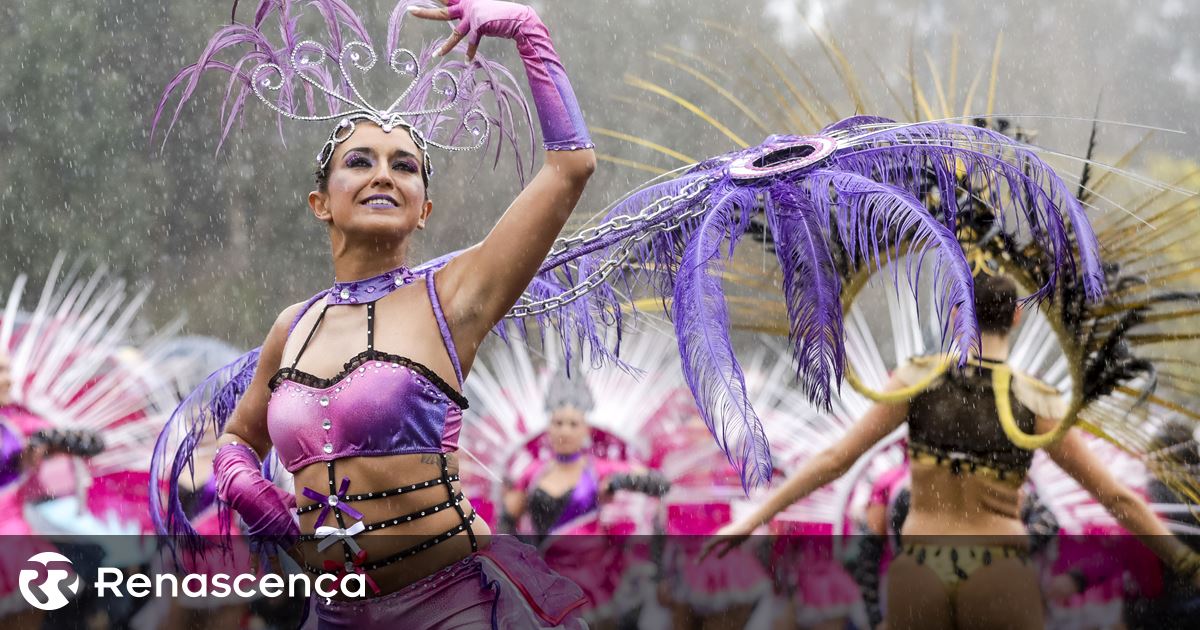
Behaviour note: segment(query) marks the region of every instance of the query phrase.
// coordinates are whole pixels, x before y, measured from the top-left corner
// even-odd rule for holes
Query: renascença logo
[[[64,607],[79,590],[80,577],[74,573],[71,561],[56,552],[40,552],[28,559],[24,565],[31,568],[22,568],[19,574],[19,588],[26,601],[35,608],[48,611]]]

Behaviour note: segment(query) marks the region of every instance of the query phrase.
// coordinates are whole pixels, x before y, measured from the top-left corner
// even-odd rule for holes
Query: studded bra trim
[[[358,368],[371,361],[380,361],[399,364],[415,372],[435,386],[463,411],[469,407],[468,399],[450,386],[447,382],[425,365],[402,356],[372,349],[368,349],[356,355],[346,362],[342,371],[330,378],[322,378],[292,367],[284,367],[276,372],[269,381],[269,387],[273,391],[285,381],[316,389],[328,389],[335,386]]]

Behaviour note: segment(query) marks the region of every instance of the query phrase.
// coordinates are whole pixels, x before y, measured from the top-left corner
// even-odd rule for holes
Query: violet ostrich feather
[[[907,272],[909,286],[915,292],[922,260],[931,254],[936,257],[934,285],[938,288],[938,313],[945,316],[954,311],[955,317],[945,319],[952,327],[951,335],[960,348],[965,350],[978,345],[978,332],[974,307],[972,271],[954,233],[930,214],[924,205],[904,191],[856,173],[819,168],[806,174],[803,191],[814,215],[829,217],[836,225],[837,235],[849,258],[882,268],[892,260],[902,245],[906,246],[910,262]],[[836,340],[840,350],[835,356],[844,357],[840,337]],[[814,402],[827,406],[828,399],[814,398]],[[836,376],[840,381],[843,362],[839,362]],[[787,215],[788,211],[776,210],[776,215]],[[780,263],[786,267],[786,261],[780,254]],[[789,237],[775,232],[777,239]],[[894,266],[897,282],[900,269]],[[840,282],[834,287],[840,293]]]
[[[730,322],[723,292],[721,274],[727,247],[732,248],[745,231],[755,200],[755,190],[733,188],[713,201],[712,208],[696,231],[683,254],[675,281],[673,316],[684,376],[698,404],[701,416],[733,467],[739,472],[745,488],[757,487],[770,481],[772,468],[769,447],[764,429],[750,402],[742,370],[735,356],[730,336]]]
[[[1051,272],[1046,283],[1030,298],[1041,299],[1051,297],[1064,270],[1081,279],[1090,300],[1100,299],[1104,292],[1104,280],[1097,239],[1082,205],[1052,168],[1038,157],[1035,149],[992,130],[973,126],[939,122],[908,124],[871,123],[864,129],[854,127],[842,128],[839,149],[831,159],[840,168],[859,173],[906,190],[919,197],[924,180],[922,173],[935,172],[939,191],[948,211],[945,220],[949,227],[955,228],[957,207],[954,201],[961,176],[975,192],[982,191],[987,205],[1002,219],[1013,217],[1051,257]]]
[[[261,347],[250,351],[209,375],[176,407],[157,439],[150,466],[150,497],[151,519],[164,544],[174,553],[180,546],[190,553],[202,552],[208,545],[192,525],[179,497],[179,483],[185,472],[194,477],[194,458],[196,450],[206,439],[217,439],[250,385],[259,362]],[[219,502],[220,528],[226,538],[231,530],[231,513]],[[304,313],[317,301],[327,294],[326,289],[307,299],[299,313]],[[272,456],[264,458],[264,476],[270,480]],[[289,335],[299,321],[299,316],[290,324]],[[162,490],[167,491],[167,503],[162,502]],[[169,465],[169,474],[163,475]]]
[[[161,540],[174,552],[180,547],[189,552],[202,552],[207,545],[192,525],[179,496],[180,483],[185,473],[194,478],[194,453],[203,441],[219,436],[251,381],[258,364],[261,348],[255,348],[210,375],[180,403],[168,420],[156,442],[150,465],[150,505],[152,521]],[[229,523],[226,514],[222,512],[222,532],[229,533]],[[165,504],[162,496],[164,489],[168,495]]]
[[[830,213],[813,211],[810,202],[785,187],[780,190],[769,192],[766,198],[768,223],[775,240],[776,253],[783,275],[783,287],[789,322],[789,335],[800,377],[818,402],[827,405],[830,398],[830,388],[833,381],[840,382],[846,354],[841,343],[843,332],[840,279],[828,241]],[[792,211],[780,211],[779,207],[798,208]]]

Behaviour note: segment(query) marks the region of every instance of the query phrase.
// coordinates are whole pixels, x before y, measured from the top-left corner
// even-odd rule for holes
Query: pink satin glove
[[[513,39],[525,66],[533,100],[537,110],[543,134],[544,147],[548,150],[576,150],[594,147],[572,88],[546,28],[534,10],[529,6],[497,0],[441,0],[448,6],[444,9],[415,9],[410,12],[417,17],[438,20],[459,20],[453,34],[437,54],[446,55],[464,39],[468,41],[467,58],[473,59],[481,39],[485,36]]]
[[[245,524],[245,533],[260,543],[274,543],[289,549],[293,545],[300,532],[293,516],[296,504],[294,495],[272,484],[262,475],[260,462],[254,451],[244,444],[236,443],[223,446],[217,451],[213,461],[218,499],[238,513]]]

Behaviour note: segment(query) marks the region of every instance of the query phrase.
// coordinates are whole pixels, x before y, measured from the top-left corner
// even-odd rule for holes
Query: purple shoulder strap
[[[463,382],[463,377],[457,351],[451,335],[451,331],[445,318],[435,286],[434,272],[430,271],[425,275],[428,294],[439,329],[457,378],[458,384],[461,388]]]
[[[308,299],[289,326],[288,333],[289,336],[315,302],[324,297],[328,294],[329,290],[325,289]]]

